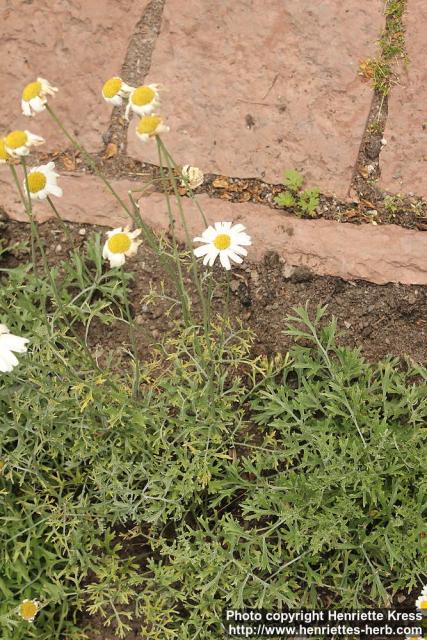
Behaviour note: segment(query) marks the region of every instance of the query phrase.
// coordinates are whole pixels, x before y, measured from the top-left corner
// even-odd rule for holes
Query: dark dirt
[[[292,313],[292,308],[309,302],[312,309],[318,304],[328,305],[329,313],[337,316],[339,329],[345,334],[340,338],[340,344],[352,347],[360,347],[363,354],[368,360],[376,360],[389,354],[402,357],[407,356],[418,362],[427,362],[427,287],[390,284],[381,286],[362,281],[347,282],[339,278],[315,276],[306,268],[292,268],[283,264],[276,254],[267,254],[262,264],[245,264],[232,270],[231,285],[230,316],[243,319],[243,324],[255,332],[254,353],[271,355],[278,351],[285,352],[292,341],[283,333],[286,329],[286,316]],[[151,251],[141,245],[137,256],[127,262],[128,270],[135,274],[131,297],[132,310],[136,321],[140,356],[145,359],[148,345],[176,332],[180,315],[177,309],[168,314],[168,304],[163,299],[150,305],[145,298],[153,287],[158,292],[163,281],[166,294],[174,296],[173,284],[165,275]],[[118,322],[108,328],[93,321],[89,333],[89,343],[99,356],[114,344],[125,359],[124,350],[129,347],[128,330],[125,324]],[[24,223],[6,221],[2,230],[3,246],[11,246],[11,250],[0,258],[1,267],[14,266],[28,260],[28,255],[17,254],[12,245],[17,242],[30,239],[29,226]],[[68,258],[69,246],[63,233],[54,220],[39,226],[40,233],[46,245],[49,264],[56,264]],[[95,231],[105,233],[105,228],[67,224],[75,246],[83,247],[87,238]],[[214,309],[220,313],[225,310],[226,282],[223,270],[217,269],[219,286],[214,302]],[[193,288],[194,309],[197,317],[200,308]],[[190,276],[186,284],[192,288]]]

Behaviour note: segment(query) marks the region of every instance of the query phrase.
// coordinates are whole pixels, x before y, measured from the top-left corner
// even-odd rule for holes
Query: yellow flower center
[[[5,148],[5,143],[4,139],[0,139],[0,160],[6,161],[11,158],[10,157]]]
[[[127,234],[122,232],[118,232],[110,237],[108,240],[107,245],[109,249],[112,253],[125,253],[131,246],[131,239]]]
[[[421,607],[419,608],[423,609],[426,609],[427,611],[427,599],[425,599],[421,601]]]
[[[41,172],[37,171],[33,171],[28,174],[28,185],[30,193],[36,193],[42,190],[46,185],[47,180],[45,174]]]
[[[122,84],[122,80],[118,77],[113,77],[104,83],[102,91],[103,95],[107,98],[111,98],[117,95],[121,88]]]
[[[20,614],[23,619],[27,620],[31,620],[37,613],[39,609],[37,602],[33,601],[26,601],[21,603],[20,608]]]
[[[34,98],[40,95],[42,87],[41,83],[39,81],[35,81],[26,85],[23,91],[22,95],[22,99],[25,101],[29,101]]]
[[[224,250],[230,247],[231,243],[231,239],[229,235],[227,234],[220,234],[218,235],[217,235],[213,242],[214,246],[219,250]]]
[[[16,149],[20,147],[25,146],[28,140],[28,135],[24,132],[26,131],[16,130],[10,133],[5,139],[6,146],[12,149]]]
[[[137,128],[137,132],[141,134],[146,134],[153,135],[155,132],[158,126],[161,122],[161,117],[154,115],[149,116],[145,116],[141,118],[138,124]]]
[[[155,96],[154,90],[147,86],[140,86],[133,91],[131,98],[132,102],[137,106],[143,106],[152,102]]]

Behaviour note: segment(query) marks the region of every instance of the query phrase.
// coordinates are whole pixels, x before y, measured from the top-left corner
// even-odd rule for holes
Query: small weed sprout
[[[315,217],[317,208],[319,204],[319,189],[315,188],[303,190],[304,178],[297,170],[289,170],[284,173],[284,178],[283,183],[287,190],[277,195],[274,200],[277,205],[287,208],[296,208],[297,215],[301,216],[305,214],[311,217]]]

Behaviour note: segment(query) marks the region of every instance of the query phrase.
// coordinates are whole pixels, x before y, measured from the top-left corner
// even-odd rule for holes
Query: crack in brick
[[[157,38],[160,32],[163,10],[166,0],[150,0],[136,26],[130,41],[120,74],[124,81],[132,86],[138,86],[143,82],[150,70],[152,54]],[[104,144],[115,143],[120,153],[126,153],[127,141],[127,130],[130,123],[124,119],[125,106],[113,108],[108,131],[102,135]]]
[[[397,4],[390,11],[390,3],[386,0],[385,5],[385,27],[379,42],[380,52],[376,60],[368,60],[361,63],[367,73],[371,73],[374,89],[370,111],[366,122],[348,194],[353,190],[362,198],[373,200],[383,199],[384,195],[376,183],[380,176],[380,156],[383,145],[383,140],[388,114],[388,96],[392,87],[397,81],[396,74],[393,67],[399,58],[407,59],[405,47],[404,34],[405,32],[401,22],[403,13],[406,9],[406,0],[397,0]]]
[[[285,209],[276,205],[273,198],[285,189],[282,184],[269,183],[257,178],[243,178],[206,173],[204,183],[196,191],[197,195],[206,194],[212,199],[234,203],[251,203],[298,217],[298,213],[294,208]],[[345,223],[355,224],[376,222],[378,225],[397,224],[404,228],[426,230],[421,219],[416,214],[405,209],[400,216],[394,213],[394,217],[382,207],[374,218],[371,213],[372,203],[362,198],[358,203],[341,200],[321,193],[316,219],[336,220]],[[125,155],[112,158],[107,160],[100,154],[93,157],[99,169],[110,180],[129,180],[136,183],[140,183],[142,187],[151,181],[155,181],[146,192],[162,192],[159,165],[140,161]],[[54,160],[58,169],[66,175],[81,176],[94,175],[92,169],[85,163],[83,158],[77,157],[75,168],[71,172],[67,165],[69,150],[55,154],[42,154],[38,151],[34,155],[34,164],[41,164]],[[381,202],[385,195],[377,189]],[[186,197],[184,188],[180,190],[182,196]]]

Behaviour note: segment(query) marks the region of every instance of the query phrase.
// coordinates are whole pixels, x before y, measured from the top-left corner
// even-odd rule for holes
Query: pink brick
[[[261,177],[272,183],[280,181],[284,169],[301,169],[311,185],[344,198],[347,194],[372,98],[372,88],[358,76],[359,61],[375,53],[377,39],[384,23],[382,1],[330,0],[319,2],[308,0],[202,0],[167,0],[160,34],[154,51],[148,81],[164,84],[161,111],[167,118],[172,130],[164,139],[179,164],[195,164],[205,171],[240,177]],[[157,161],[155,144],[142,146],[135,136],[133,120],[129,132],[129,151],[132,156],[151,162]]]
[[[427,6],[425,0],[408,0],[408,7],[406,17],[406,41],[409,60],[409,64],[406,69],[401,69],[400,84],[392,88],[389,100],[389,110],[385,133],[387,144],[381,152],[380,161],[382,175],[380,183],[382,188],[393,193],[405,193],[412,192],[417,195],[427,197],[427,42],[426,34],[427,16]]]
[[[38,76],[44,77],[61,90],[51,103],[70,129],[93,150],[99,149],[102,144],[101,136],[107,128],[111,114],[111,107],[103,101],[100,93],[104,81],[113,75],[119,75],[133,30],[149,0],[136,1],[130,0],[75,0],[68,2],[57,0],[36,0],[32,2],[14,2],[8,0],[1,2],[0,17],[2,36],[0,40],[0,56],[2,61],[0,103],[1,136],[11,129],[26,128],[46,138],[49,144],[46,148],[51,150],[65,147],[69,144],[50,119],[46,111],[33,118],[27,118],[22,115],[20,101],[23,87]]]

